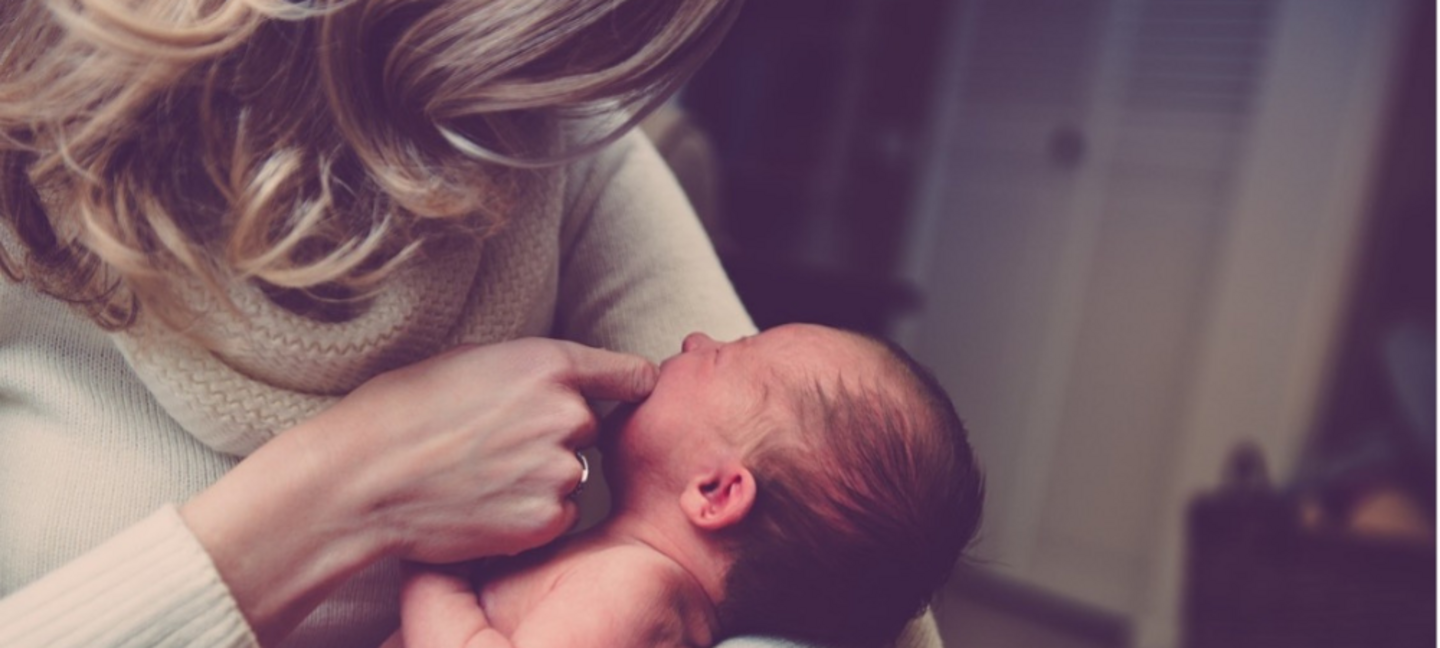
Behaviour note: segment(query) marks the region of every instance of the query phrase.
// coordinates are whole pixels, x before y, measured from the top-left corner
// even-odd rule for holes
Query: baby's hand
[[[381,648],[510,648],[512,642],[491,627],[468,578],[451,568],[413,563],[405,563],[405,578],[401,593],[401,630]],[[403,643],[397,642],[397,637],[403,637]]]

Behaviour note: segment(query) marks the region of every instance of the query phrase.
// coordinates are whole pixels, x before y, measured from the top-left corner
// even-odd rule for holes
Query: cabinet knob
[[[1086,141],[1083,133],[1074,124],[1063,124],[1052,130],[1049,139],[1048,146],[1051,159],[1059,167],[1068,169],[1077,167],[1084,159],[1086,151]]]

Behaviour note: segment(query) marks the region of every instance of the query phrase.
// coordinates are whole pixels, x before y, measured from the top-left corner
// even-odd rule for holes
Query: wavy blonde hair
[[[176,292],[177,277],[193,278],[226,304],[225,286],[241,280],[315,299],[364,295],[435,236],[463,234],[483,240],[504,226],[531,168],[564,162],[611,142],[672,93],[714,48],[739,9],[740,0],[6,0],[0,13],[0,217],[15,236],[0,236],[0,272],[81,307],[106,330],[128,328],[144,307],[174,325],[190,314]],[[601,115],[621,115],[621,123],[563,151],[542,134]]]

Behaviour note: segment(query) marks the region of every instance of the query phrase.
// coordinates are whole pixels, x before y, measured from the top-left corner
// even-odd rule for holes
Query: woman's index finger
[[[654,388],[659,376],[658,367],[648,359],[635,355],[622,353],[575,344],[566,345],[571,362],[569,371],[563,382],[588,399],[617,401],[634,403],[644,400]]]

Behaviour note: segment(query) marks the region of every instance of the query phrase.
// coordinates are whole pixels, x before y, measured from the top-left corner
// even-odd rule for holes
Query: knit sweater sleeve
[[[567,212],[562,231],[562,249],[555,335],[591,345],[635,353],[658,360],[678,352],[682,336],[693,331],[703,331],[719,340],[734,339],[754,332],[754,327],[729,282],[691,206],[667,166],[648,140],[637,131],[626,136],[598,156],[570,168],[566,194]]]
[[[0,601],[0,646],[95,647],[130,647],[211,646],[223,648],[259,647],[256,640],[205,551],[186,528],[174,507],[168,505],[85,555]]]

